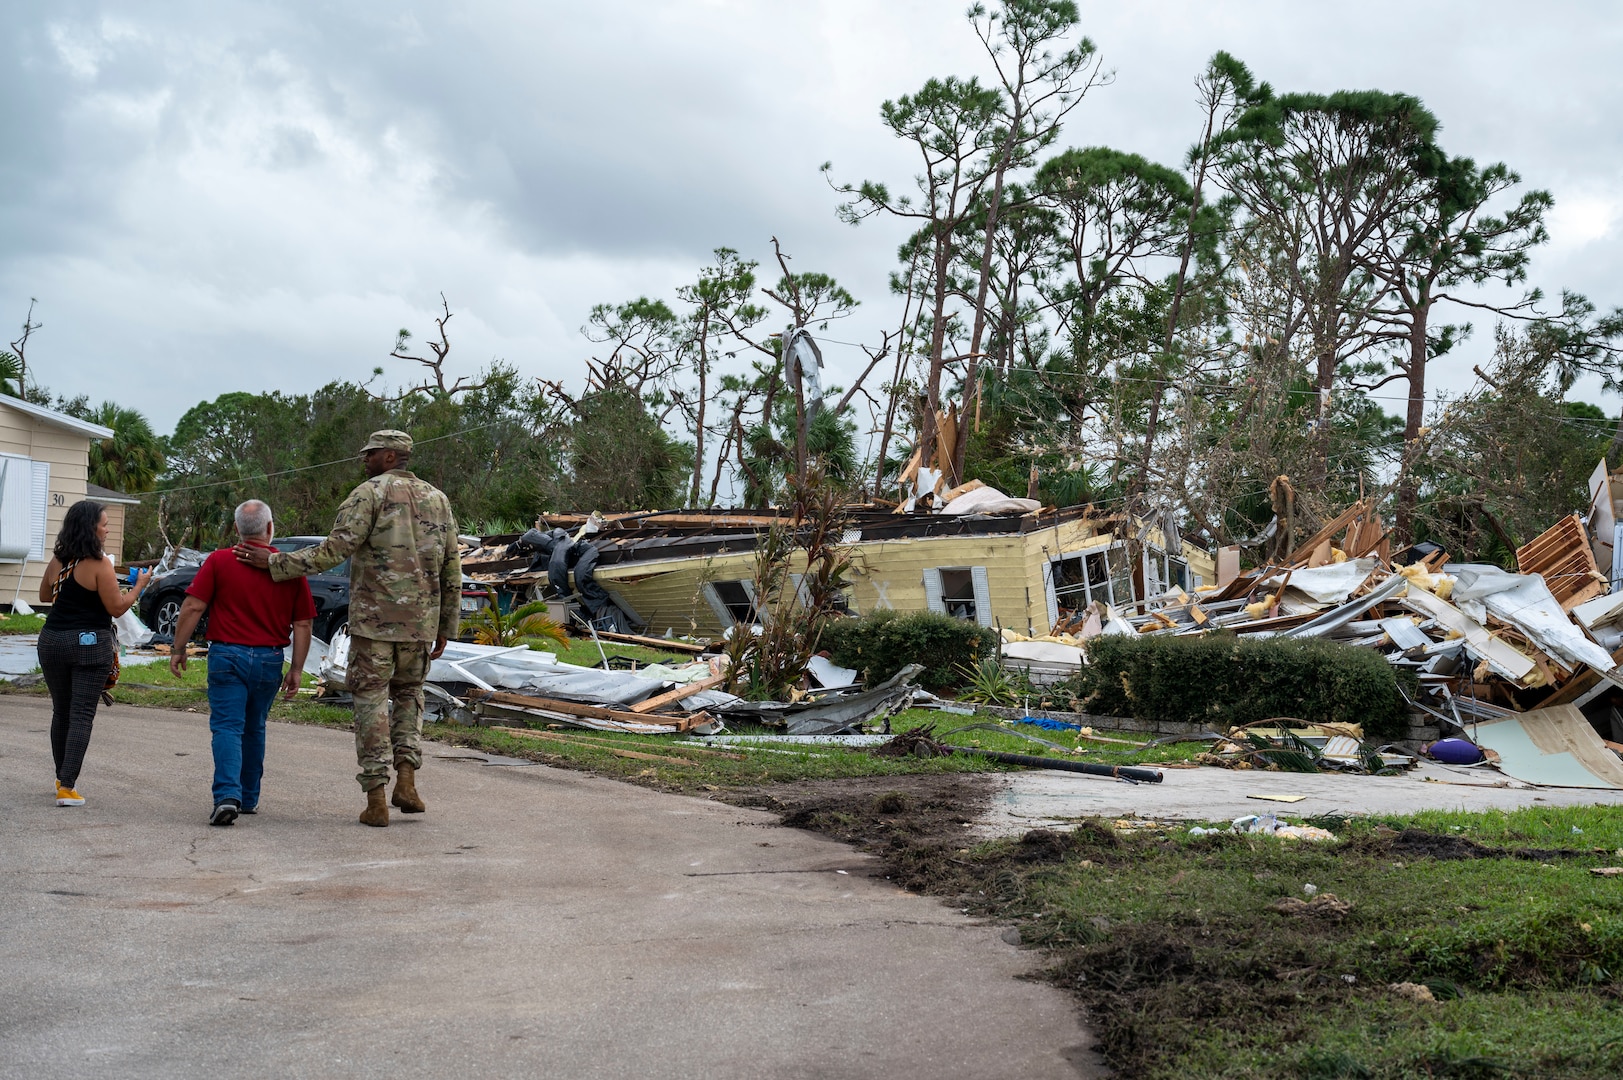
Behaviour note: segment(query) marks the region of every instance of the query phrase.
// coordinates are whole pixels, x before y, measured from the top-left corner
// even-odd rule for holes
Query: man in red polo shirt
[[[187,667],[185,646],[206,609],[208,613],[208,694],[214,767],[212,825],[230,826],[239,814],[256,814],[262,780],[268,712],[280,688],[290,699],[297,690],[311,638],[314,603],[305,577],[275,583],[268,572],[238,560],[230,546],[209,554],[189,588],[177,620],[169,667],[177,679]],[[249,500],[236,507],[235,524],[242,544],[269,549],[274,530],[270,508],[260,500]],[[293,644],[292,661],[284,677],[282,655],[291,638]]]

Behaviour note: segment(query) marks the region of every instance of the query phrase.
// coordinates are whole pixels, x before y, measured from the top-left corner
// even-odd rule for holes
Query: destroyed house
[[[1098,600],[1124,610],[1175,588],[1189,590],[1214,581],[1213,556],[1162,529],[1120,516],[1101,515],[1088,506],[996,514],[902,513],[865,506],[848,508],[839,545],[853,560],[844,602],[853,615],[888,608],[900,611],[931,610],[986,626],[1041,632]],[[788,518],[779,510],[704,511],[681,510],[594,517],[547,514],[537,526],[566,541],[569,554],[555,558],[517,536],[492,536],[464,554],[464,572],[524,599],[558,599],[565,592],[585,601],[600,626],[656,634],[717,636],[734,626],[758,621],[754,592],[757,535]],[[614,607],[609,624],[592,601],[594,592]],[[797,585],[805,561],[802,553],[790,567]],[[573,570],[558,573],[572,559]]]

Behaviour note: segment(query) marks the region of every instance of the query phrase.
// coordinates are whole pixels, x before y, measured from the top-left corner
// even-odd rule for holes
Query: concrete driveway
[[[1086,816],[1119,817],[1130,814],[1163,820],[1226,821],[1243,815],[1272,813],[1281,818],[1323,815],[1411,814],[1429,810],[1478,812],[1548,806],[1623,805],[1623,790],[1540,787],[1518,782],[1490,769],[1453,767],[1426,761],[1400,776],[1382,777],[1332,772],[1309,774],[1214,768],[1164,769],[1162,783],[1137,785],[1106,778],[1040,770],[1013,773],[1000,777],[991,803],[978,825],[979,837],[1015,836],[1034,828],[1067,828]]]
[[[328,729],[272,724],[263,812],[224,829],[206,825],[211,764],[204,715],[118,706],[100,714],[80,785],[87,807],[55,808],[44,698],[0,697],[0,1076],[215,1077],[244,1071],[266,1077],[959,1077],[1100,1075],[1071,1001],[1060,991],[1023,979],[1037,959],[1002,942],[998,929],[888,885],[867,858],[810,834],[775,827],[772,816],[543,767],[488,766],[452,748],[431,747],[419,782],[430,811],[375,831],[355,822],[361,804],[350,735]]]

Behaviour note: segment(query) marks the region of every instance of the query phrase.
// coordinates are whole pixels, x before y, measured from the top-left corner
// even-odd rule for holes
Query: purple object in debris
[[[1444,763],[1462,765],[1476,764],[1484,759],[1484,755],[1478,746],[1468,740],[1461,738],[1445,738],[1432,743],[1425,752],[1433,759]]]

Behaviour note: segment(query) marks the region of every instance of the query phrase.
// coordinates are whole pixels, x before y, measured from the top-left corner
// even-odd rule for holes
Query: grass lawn
[[[45,617],[37,614],[26,615],[22,614],[12,613],[8,614],[0,614],[0,635],[27,634],[36,633],[43,628]]]
[[[1318,844],[1261,837],[1118,834],[1102,823],[1087,823],[1070,837],[1045,834],[979,848],[973,857],[984,912],[1019,921],[1024,941],[1053,951],[1052,976],[1086,1002],[1111,1063],[1123,1074],[1141,1077],[1614,1077],[1623,1073],[1623,878],[1596,877],[1590,868],[1623,864],[1623,807],[1594,807],[1329,821],[1342,842]],[[1274,904],[1328,893],[1352,906],[1344,915],[1290,914]],[[1400,982],[1425,985],[1436,1001],[1416,1003],[1390,988]]]

